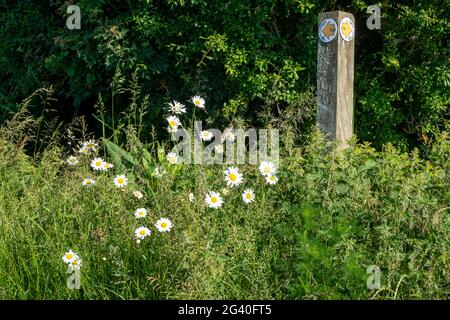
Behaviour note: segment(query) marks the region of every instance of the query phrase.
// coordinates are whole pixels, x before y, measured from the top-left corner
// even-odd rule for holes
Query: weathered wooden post
[[[329,138],[340,140],[342,148],[346,146],[348,139],[353,135],[353,97],[355,26],[353,15],[349,13],[338,11],[319,13],[317,77],[317,101],[318,105],[317,116],[317,122],[321,131],[328,134]]]

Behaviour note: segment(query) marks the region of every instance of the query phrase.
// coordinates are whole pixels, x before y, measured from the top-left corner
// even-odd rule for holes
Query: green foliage
[[[67,1],[55,0],[48,3],[5,0],[0,5],[0,35],[3,44],[0,48],[0,68],[2,75],[0,98],[3,120],[9,111],[17,109],[16,104],[40,87],[53,86],[58,102],[55,106],[63,120],[70,121],[73,115],[92,114],[92,108],[100,93],[107,106],[115,105],[105,124],[112,125],[126,106],[127,94],[118,99],[113,96],[109,85],[118,72],[129,81],[135,71],[142,80],[143,96],[148,94],[154,107],[146,116],[144,124],[160,120],[162,108],[172,99],[184,101],[196,93],[206,96],[210,122],[220,123],[235,118],[246,117],[252,125],[261,122],[257,115],[268,110],[281,110],[297,104],[301,95],[315,84],[316,68],[317,14],[324,11],[341,10],[354,12],[358,27],[356,58],[356,133],[363,140],[373,141],[376,148],[389,141],[403,149],[416,145],[419,141],[427,143],[441,130],[448,128],[448,98],[450,79],[446,38],[448,2],[439,0],[399,1],[380,1],[383,29],[370,31],[365,28],[367,2],[359,0],[347,1],[320,0],[244,1],[237,0],[221,1],[101,1],[83,0],[77,1],[82,13],[82,30],[69,31],[65,26]],[[314,110],[302,110],[305,116],[314,117]],[[29,109],[36,114],[40,111]]]

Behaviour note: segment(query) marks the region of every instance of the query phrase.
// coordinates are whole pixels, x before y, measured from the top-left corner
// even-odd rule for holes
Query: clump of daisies
[[[234,167],[230,167],[225,170],[225,180],[228,186],[231,186],[236,187],[243,183],[243,175],[239,172],[238,168]]]
[[[168,232],[170,231],[172,227],[172,223],[169,219],[165,218],[162,218],[156,221],[155,226],[156,227],[158,231],[163,233]]]
[[[125,175],[119,175],[115,177],[113,181],[114,181],[115,186],[119,188],[123,188],[128,184],[128,180]]]
[[[82,261],[78,254],[74,252],[70,249],[69,251],[64,254],[62,258],[63,262],[67,264],[70,269],[70,270],[79,269],[82,265]]]
[[[145,239],[146,237],[151,235],[151,230],[146,227],[142,226],[140,227],[138,227],[135,231],[135,235],[138,239],[139,240]]]
[[[274,163],[267,161],[262,161],[260,164],[259,169],[260,173],[265,177],[267,185],[268,184],[273,185],[277,183],[279,178],[275,175],[277,171],[276,165]]]
[[[210,192],[205,196],[205,203],[211,208],[212,208],[216,209],[221,207],[223,203],[220,193],[212,191],[208,191]]]

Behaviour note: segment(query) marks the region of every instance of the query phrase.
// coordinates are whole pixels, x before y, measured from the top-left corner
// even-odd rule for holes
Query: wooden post
[[[320,129],[332,139],[336,139],[341,142],[341,146],[345,147],[353,132],[353,90],[354,68],[355,23],[353,15],[349,13],[338,11],[319,13],[317,76],[317,101],[318,105],[317,116],[317,122]]]

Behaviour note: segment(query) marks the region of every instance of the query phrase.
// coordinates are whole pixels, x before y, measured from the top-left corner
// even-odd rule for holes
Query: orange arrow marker
[[[327,23],[323,29],[322,28],[322,33],[328,38],[329,38],[334,35],[335,29],[334,25],[333,24]]]

